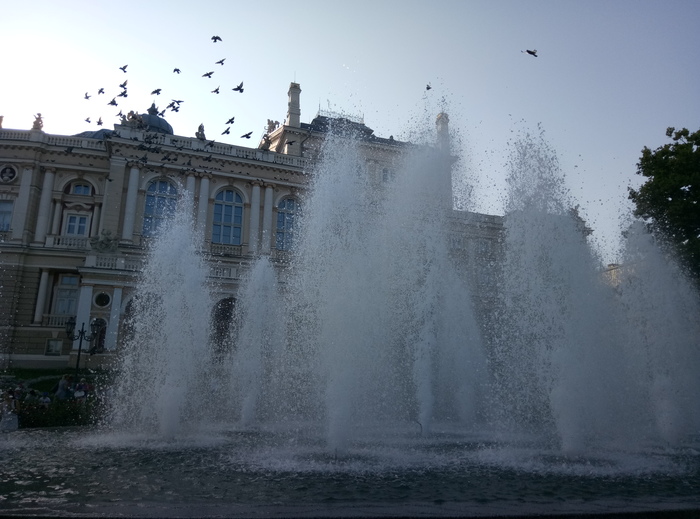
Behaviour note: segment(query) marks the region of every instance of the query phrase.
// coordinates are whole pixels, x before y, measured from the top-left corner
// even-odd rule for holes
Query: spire
[[[285,124],[288,126],[299,128],[301,126],[300,119],[301,112],[300,107],[300,97],[301,89],[299,83],[291,82],[288,93],[288,109],[287,118]]]

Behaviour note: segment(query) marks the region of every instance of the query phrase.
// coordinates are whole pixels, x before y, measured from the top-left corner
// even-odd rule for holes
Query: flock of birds
[[[120,92],[112,97],[110,101],[106,103],[107,106],[118,107],[121,100],[119,98],[128,98],[128,79],[119,84]],[[158,116],[163,117],[168,110],[178,113],[184,100],[172,99],[170,103],[162,110],[158,112]],[[235,120],[235,116],[230,118],[225,122],[226,127],[220,135],[230,135],[232,126]],[[100,87],[95,94],[91,95],[90,92],[85,92],[84,99],[89,100],[95,96],[105,95],[108,99],[104,88]],[[242,94],[244,91],[244,82],[242,81],[230,90]],[[150,92],[150,96],[158,96],[162,94],[164,88],[156,88]],[[211,79],[216,72],[214,70],[203,73],[201,77]],[[211,37],[211,41],[215,43],[223,41],[221,37],[216,35]],[[213,94],[221,94],[221,87],[220,85],[209,92]],[[250,139],[253,133],[252,131],[243,134],[240,138]],[[122,120],[126,117],[121,108],[116,117]],[[98,127],[104,124],[101,114],[95,123]],[[180,75],[183,71],[176,66],[171,73]],[[226,58],[214,62],[215,65],[224,66]],[[125,75],[127,72],[128,64],[118,67]],[[90,116],[84,119],[86,123],[91,124],[92,120]]]

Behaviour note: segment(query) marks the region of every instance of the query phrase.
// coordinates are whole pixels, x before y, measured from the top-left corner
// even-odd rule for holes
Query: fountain
[[[586,238],[586,226],[571,210],[555,155],[542,140],[525,135],[513,148],[497,308],[492,308],[488,326],[480,325],[470,286],[449,255],[444,191],[434,179],[449,170],[440,151],[419,146],[386,192],[369,184],[352,140],[341,134],[329,137],[304,211],[293,261],[280,271],[263,255],[253,263],[239,292],[236,321],[223,345],[211,345],[210,319],[216,287],[210,284],[186,205],[154,245],[133,305],[131,332],[113,393],[109,422],[96,431],[30,431],[3,441],[8,473],[24,484],[0,505],[17,513],[31,501],[34,513],[90,515],[113,512],[115,500],[125,515],[327,516],[332,515],[522,515],[542,513],[688,510],[700,508],[700,385],[696,374],[700,361],[699,299],[672,261],[638,225],[630,230],[624,268],[616,288],[605,282]],[[34,478],[27,457],[42,475]]]

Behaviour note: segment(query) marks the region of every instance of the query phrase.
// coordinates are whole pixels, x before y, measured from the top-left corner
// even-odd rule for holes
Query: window
[[[295,220],[300,208],[298,202],[292,198],[285,198],[280,203],[278,207],[276,237],[276,248],[279,250],[292,250],[294,243]]]
[[[83,195],[90,196],[92,193],[91,185],[79,183],[74,183],[76,184],[72,184],[71,194],[78,195]]]
[[[78,296],[79,277],[76,275],[69,275],[65,274],[59,276],[58,284],[56,288],[54,308],[53,313],[59,315],[75,315],[77,306]]]
[[[243,200],[239,193],[233,190],[225,190],[218,193],[215,199],[212,234],[212,243],[236,245],[241,245],[242,239],[243,209]]]
[[[145,211],[144,209],[143,236],[154,236],[162,226],[166,222],[173,216],[176,210],[178,193],[176,187],[167,181],[163,180],[158,180],[150,183],[147,189]]]
[[[86,236],[88,227],[88,217],[83,215],[68,215],[66,222],[65,235]]]
[[[48,339],[46,344],[45,355],[50,356],[60,356],[62,352],[63,340],[61,339]]]
[[[9,231],[10,229],[12,217],[13,203],[12,201],[4,200],[0,200],[0,231]]]

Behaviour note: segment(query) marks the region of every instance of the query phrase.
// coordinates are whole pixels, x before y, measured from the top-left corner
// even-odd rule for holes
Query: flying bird
[[[84,98],[84,99],[89,100],[91,96],[90,97],[86,91]]]
[[[223,133],[222,131],[222,135],[226,135],[230,134],[230,127],[227,127]]]
[[[231,118],[224,124],[228,124],[229,125],[234,123],[235,116]]]
[[[124,117],[122,112],[121,109],[117,115],[117,117],[121,118]]]
[[[98,96],[100,94],[104,94],[104,88],[99,88],[98,92]]]
[[[428,85],[427,83],[426,90],[428,90],[432,89],[432,87],[429,83]]]
[[[218,36],[212,36],[211,39],[215,44],[218,41],[222,41],[222,39]]]
[[[123,89],[126,89],[127,87],[128,80],[124,80],[126,81],[124,82],[118,86]]]
[[[151,95],[160,95],[161,91],[161,89],[159,88],[151,92]]]
[[[537,50],[535,49],[531,50],[526,50],[525,52],[535,57],[539,57],[537,55]]]
[[[177,100],[173,99],[172,102],[179,105],[181,103],[185,101],[181,100]]]
[[[238,86],[232,89],[233,91],[237,91],[241,93],[243,93],[244,89],[243,88],[243,82],[241,82]]]
[[[223,66],[224,64],[224,62],[226,58],[224,58],[216,62],[215,63],[215,64],[219,64]]]
[[[213,93],[218,94],[220,93],[219,90],[219,86],[216,86],[218,87],[210,92]]]
[[[102,126],[103,122],[101,118],[101,116],[96,123],[98,126]]]
[[[108,104],[109,105],[114,106],[118,106],[117,102],[116,101],[114,97]]]
[[[174,68],[173,70],[173,74],[174,73],[180,74],[181,72],[182,71],[178,68]]]
[[[249,132],[241,136],[241,138],[243,138],[250,139],[253,132],[251,132],[253,131]]]
[[[124,97],[124,98],[128,97],[128,94],[126,90],[123,90],[119,95],[118,93],[117,97]]]
[[[291,145],[295,144],[296,141],[294,140],[290,140],[292,141],[287,141],[286,145],[287,143],[287,145]]]
[[[87,117],[85,120],[85,122],[90,123],[91,123],[90,117]]]
[[[212,76],[214,72],[212,71],[210,72],[208,72],[202,75],[202,77],[212,78],[210,77]]]
[[[127,65],[125,65],[121,67],[118,68],[123,71],[125,74],[126,72],[126,68],[128,67],[128,63]]]

